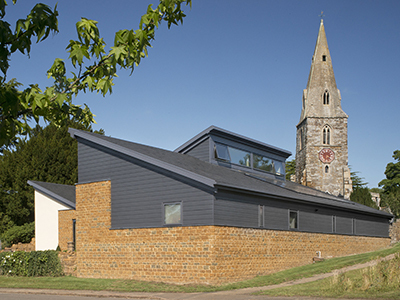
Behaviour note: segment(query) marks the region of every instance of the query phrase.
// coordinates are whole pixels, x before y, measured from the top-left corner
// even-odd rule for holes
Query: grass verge
[[[333,276],[329,278],[304,284],[260,292],[256,295],[284,296],[289,297],[298,296],[340,298],[347,298],[400,299],[400,253],[398,253],[395,259],[388,261],[381,262],[377,265],[369,268],[351,271]]]
[[[194,285],[176,285],[160,283],[131,280],[107,279],[94,279],[78,278],[69,276],[63,277],[16,277],[0,276],[0,287],[5,288],[25,288],[48,289],[83,290],[100,290],[128,292],[183,292],[187,293],[194,292],[212,292],[270,285],[312,276],[318,274],[325,273],[348,266],[369,261],[377,258],[386,256],[393,253],[400,252],[400,242],[393,247],[363,254],[329,259],[322,262],[294,268],[264,276],[258,276],[252,279],[236,283],[218,286]]]

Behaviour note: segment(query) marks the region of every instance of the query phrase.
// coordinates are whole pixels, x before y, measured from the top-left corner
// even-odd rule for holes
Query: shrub
[[[6,252],[0,253],[0,275],[17,276],[50,276],[55,277],[63,275],[63,269],[60,262],[57,251],[51,250],[41,251],[24,252],[20,251],[14,252]]]
[[[35,235],[35,223],[33,222],[31,223],[27,223],[21,226],[14,226],[9,229],[2,234],[2,238],[1,239],[4,244],[1,246],[5,247],[9,247],[20,242],[23,243],[29,243]]]

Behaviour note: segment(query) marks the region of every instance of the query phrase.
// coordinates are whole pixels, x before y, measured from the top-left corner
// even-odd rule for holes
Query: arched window
[[[323,104],[325,105],[329,105],[329,93],[326,89],[323,95]]]
[[[323,129],[322,143],[325,145],[330,145],[331,139],[331,130],[329,126],[327,125],[325,125]]]
[[[327,164],[325,167],[325,173],[329,173],[329,167]]]

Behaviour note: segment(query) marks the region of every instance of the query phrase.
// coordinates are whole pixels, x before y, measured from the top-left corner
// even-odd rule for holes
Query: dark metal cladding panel
[[[356,235],[374,236],[385,237],[389,237],[389,223],[387,222],[376,222],[364,220],[356,220]]]
[[[316,213],[306,212],[300,211],[299,216],[299,230],[302,231],[312,232],[327,233],[332,233],[333,226],[332,225],[333,221],[332,220],[332,216],[330,215],[325,215]]]
[[[264,228],[271,229],[288,230],[289,224],[288,213],[288,209],[264,206]]]
[[[208,138],[189,151],[184,154],[190,155],[199,159],[203,161],[209,162],[210,161],[210,157],[209,138]]]
[[[341,234],[352,234],[353,232],[353,219],[349,218],[340,217],[336,217],[336,231],[334,232]]]
[[[83,183],[104,180],[111,180],[111,193],[112,197],[111,214],[112,228],[130,228],[159,227],[163,226],[163,203],[182,202],[182,226],[212,225],[213,195],[195,187],[143,166],[138,162],[126,157],[119,157],[117,153],[105,150],[95,145],[84,145],[80,143],[79,150],[79,182]]]
[[[215,200],[215,212],[214,210],[215,217],[215,225],[229,226],[248,227],[258,227],[258,205],[248,203],[232,201],[222,200]]]

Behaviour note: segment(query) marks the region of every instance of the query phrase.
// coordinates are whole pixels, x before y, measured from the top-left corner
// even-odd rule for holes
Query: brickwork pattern
[[[58,212],[59,226],[59,246],[61,250],[68,250],[68,242],[72,242],[73,240],[73,229],[72,220],[77,218],[76,217],[76,210],[61,210]]]
[[[341,256],[375,250],[389,245],[391,239],[320,234],[213,226],[155,228],[110,230],[111,220],[111,183],[107,181],[76,185],[77,231],[77,276],[89,278],[121,278],[184,284],[188,283],[217,284],[242,280],[292,267],[311,263],[316,251],[321,251],[323,256]]]
[[[63,268],[64,274],[68,276],[68,275],[75,276],[77,275],[76,256],[76,252],[70,251],[65,252],[61,251],[63,252],[59,252],[58,256],[60,260],[61,264]]]

